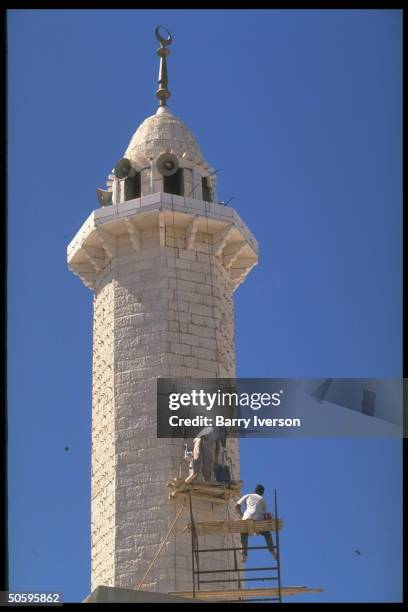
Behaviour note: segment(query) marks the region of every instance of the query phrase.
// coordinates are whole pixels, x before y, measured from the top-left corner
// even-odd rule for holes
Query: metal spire
[[[159,106],[162,107],[167,105],[167,100],[171,94],[167,88],[168,84],[167,65],[167,61],[166,59],[170,52],[167,48],[172,43],[172,35],[167,29],[162,26],[157,26],[155,30],[156,39],[160,42],[161,46],[157,51],[157,54],[160,58],[159,76],[158,80],[159,86],[158,90],[156,91],[156,95],[159,100]],[[160,33],[160,29],[165,31],[167,34],[167,38],[164,38]]]

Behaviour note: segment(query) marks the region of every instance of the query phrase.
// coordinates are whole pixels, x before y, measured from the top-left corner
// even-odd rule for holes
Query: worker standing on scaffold
[[[235,507],[238,514],[242,520],[264,520],[267,509],[266,501],[263,497],[264,489],[264,485],[258,484],[255,488],[254,493],[247,494],[239,499]],[[259,534],[264,536],[268,549],[273,556],[275,560],[277,560],[277,556],[274,545],[272,535],[270,531],[263,532]],[[248,533],[241,533],[242,557],[242,562],[247,561],[248,555]],[[242,505],[245,505],[244,512],[242,512]]]
[[[222,451],[226,446],[227,429],[224,427],[216,427],[212,426],[203,428],[197,435],[193,443],[193,449],[191,467],[191,472],[185,480],[187,484],[196,479],[199,473],[201,473],[205,481],[210,482],[216,469],[220,462]]]

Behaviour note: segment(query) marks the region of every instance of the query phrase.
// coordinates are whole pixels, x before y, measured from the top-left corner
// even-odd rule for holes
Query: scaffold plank
[[[195,522],[197,536],[226,533],[247,533],[250,535],[256,535],[263,532],[270,531],[276,531],[276,528],[281,529],[283,528],[283,520],[271,518],[272,519],[256,520],[241,520],[217,521]],[[191,531],[191,525],[189,522],[184,531]]]
[[[253,597],[279,597],[279,589],[275,587],[271,588],[238,589],[218,590],[196,590],[194,595],[193,591],[181,591],[169,592],[168,594],[182,597],[199,599],[204,600],[216,601],[218,600],[223,601],[234,600],[238,598]],[[323,588],[311,588],[304,586],[290,586],[288,587],[282,587],[280,590],[281,596],[297,595],[297,594],[317,592],[322,592]]]
[[[232,497],[239,497],[241,492],[242,485],[242,481],[238,481],[228,484],[215,482],[195,481],[188,483],[181,479],[175,478],[169,482],[167,486],[172,489],[170,493],[170,499],[188,496],[217,503],[217,502],[224,503]]]

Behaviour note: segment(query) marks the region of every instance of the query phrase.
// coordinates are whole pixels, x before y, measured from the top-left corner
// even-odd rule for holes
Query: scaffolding
[[[215,585],[227,583],[237,583],[238,589],[204,591],[205,598],[213,597],[234,602],[248,601],[248,597],[243,600],[244,590],[246,595],[250,594],[254,596],[253,589],[242,588],[246,582],[268,582],[273,581],[277,583],[277,587],[270,593],[271,589],[262,589],[262,594],[267,596],[262,600],[282,602],[279,542],[279,530],[282,526],[282,521],[278,521],[277,504],[277,495],[275,490],[275,518],[258,521],[246,521],[241,520],[231,521],[215,521],[200,523],[195,523],[191,499],[189,504],[190,514],[190,520],[189,529],[191,533],[192,551],[192,578],[193,590],[190,595],[194,598],[202,598],[201,585]],[[239,567],[238,560],[238,555],[242,550],[242,546],[235,546],[220,548],[202,548],[199,541],[200,536],[218,533],[240,534],[244,533],[249,535],[268,531],[274,531],[276,535],[276,543],[273,548],[276,556],[276,565],[259,567]],[[234,564],[233,568],[206,570],[200,569],[200,555],[214,552],[232,552]],[[258,576],[252,575],[248,578],[242,577],[242,572],[263,572]],[[264,550],[269,548],[265,546],[248,546],[246,550]],[[222,578],[207,579],[209,575],[223,576]],[[188,597],[189,593],[184,591],[184,596]],[[236,577],[229,576],[235,573]]]
[[[189,510],[190,521],[183,530],[191,533],[191,551],[192,591],[171,591],[169,595],[214,602],[237,603],[245,603],[253,601],[281,603],[284,596],[315,592],[322,592],[323,588],[310,588],[303,585],[297,586],[281,586],[281,563],[279,531],[283,528],[283,522],[278,513],[277,491],[274,492],[274,516],[260,520],[229,520],[196,522],[194,518],[192,498],[196,498],[227,505],[227,516],[229,500],[241,491],[242,481],[230,484],[209,482],[198,482],[186,483],[180,479],[174,479],[167,485],[172,489],[170,499],[182,498],[183,503],[161,545],[138,586],[139,590],[157,560],[184,510]],[[208,535],[230,534],[232,541],[234,535],[241,534],[255,535],[270,532],[275,533],[273,549],[276,563],[270,566],[240,567],[237,554],[244,552],[242,546],[228,546],[213,548],[201,548],[200,537]],[[229,562],[225,569],[203,569],[199,559],[204,555],[219,552],[232,553],[233,567],[229,568]],[[273,582],[275,586],[248,588],[245,583]],[[247,551],[271,550],[266,546],[248,546]],[[226,583],[235,584],[233,588],[222,588]],[[207,589],[208,585],[216,586],[212,589]],[[259,575],[252,573],[257,571]],[[247,578],[246,573],[251,574]]]

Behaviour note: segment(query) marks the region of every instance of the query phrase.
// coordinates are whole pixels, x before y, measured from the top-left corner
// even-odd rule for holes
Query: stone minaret
[[[170,526],[181,502],[169,501],[168,481],[179,475],[180,465],[186,476],[182,440],[156,439],[156,377],[185,377],[208,378],[235,376],[235,356],[232,294],[257,262],[258,243],[233,208],[217,202],[216,173],[205,161],[192,132],[167,108],[167,58],[171,36],[163,38],[158,30],[160,65],[157,112],[143,121],[132,137],[122,159],[109,176],[107,191],[97,190],[101,206],[90,214],[67,248],[68,266],[94,294],[92,417],[92,489],[91,512],[92,548],[92,590],[101,585],[136,588]],[[189,536],[181,531],[188,521],[187,512],[145,582],[143,589],[164,592],[191,589],[191,548]],[[225,518],[225,509],[195,498],[194,509],[196,520]],[[234,479],[239,479],[238,441],[230,440]],[[207,563],[208,568],[225,567],[225,553],[214,553]],[[216,536],[207,544],[222,545],[223,536]]]

